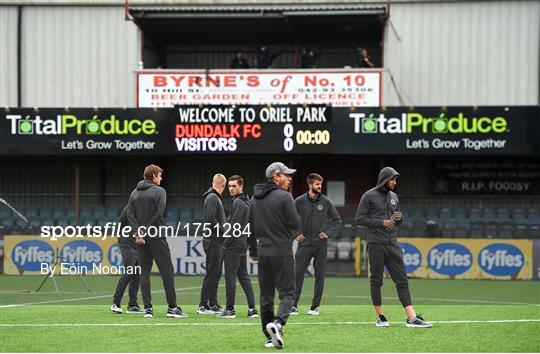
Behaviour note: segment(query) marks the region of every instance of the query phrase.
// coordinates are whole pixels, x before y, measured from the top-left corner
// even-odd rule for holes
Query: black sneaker
[[[141,314],[146,312],[137,305],[134,306],[130,306],[128,307],[126,312],[129,314]]]
[[[295,306],[293,306],[291,310],[290,315],[299,315],[299,312],[297,307]]]
[[[265,343],[264,346],[267,348],[273,348],[274,346],[272,342],[272,339],[270,338],[268,338]]]
[[[199,314],[206,315],[210,315],[214,314],[209,307],[205,306],[199,306],[197,310],[198,315]]]
[[[420,314],[415,317],[416,318],[411,319],[407,319],[406,323],[406,327],[417,328],[428,328],[432,327],[432,323],[426,321],[422,318]]]
[[[283,336],[280,323],[276,321],[267,324],[266,327],[267,332],[270,334],[272,343],[275,349],[283,349],[284,345]]]
[[[235,319],[236,317],[235,311],[234,310],[230,310],[226,309],[222,312],[217,314],[216,317],[219,318],[224,318]]]
[[[375,323],[377,327],[389,327],[390,325],[390,324],[384,315],[379,315]]]
[[[169,308],[167,311],[166,316],[170,318],[186,318],[189,316],[180,309],[182,308],[176,307],[174,308]]]
[[[215,305],[210,308],[210,312],[211,310],[214,314],[218,314],[224,311],[224,309],[218,304],[219,305]]]
[[[255,308],[250,308],[252,309],[248,309],[248,312],[247,317],[250,318],[257,318],[259,317],[258,312]]]
[[[153,318],[153,309],[151,308],[147,308],[146,310],[145,308],[145,312],[144,317],[147,318]]]

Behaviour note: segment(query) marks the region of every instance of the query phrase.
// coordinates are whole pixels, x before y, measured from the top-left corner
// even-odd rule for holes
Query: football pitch
[[[327,278],[319,316],[307,316],[313,289],[313,278],[306,278],[298,316],[292,316],[284,330],[285,352],[540,352],[540,282],[523,281],[411,280],[411,291],[416,311],[435,324],[432,329],[405,328],[405,317],[390,279],[385,279],[383,290],[386,315],[392,325],[388,328],[374,327],[374,315],[369,296],[369,281],[364,278]],[[36,276],[0,276],[0,352],[274,352],[274,348],[264,348],[260,320],[247,318],[247,307],[242,290],[238,285],[237,292],[236,319],[219,319],[212,316],[195,314],[202,278],[185,276],[175,278],[179,305],[191,317],[184,319],[165,318],[166,305],[160,277],[152,277],[154,318],[148,319],[132,314],[115,314],[109,311],[117,277],[93,276],[85,278],[93,292],[87,292],[78,277],[57,277],[61,293],[55,293],[50,279],[39,294],[34,292],[43,278]],[[222,278],[218,294],[222,305],[225,305],[224,282]],[[258,285],[253,279],[258,306]],[[125,295],[122,307],[126,309],[127,299]]]

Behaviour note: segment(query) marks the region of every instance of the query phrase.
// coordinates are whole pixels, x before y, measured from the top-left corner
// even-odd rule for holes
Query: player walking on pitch
[[[307,183],[309,188],[308,192],[296,198],[295,203],[301,222],[300,230],[301,234],[295,239],[299,242],[295,256],[296,268],[296,292],[294,305],[290,315],[298,315],[298,302],[300,298],[304,279],[305,272],[312,259],[314,260],[315,280],[314,296],[312,302],[311,308],[308,312],[309,315],[318,315],[323,292],[326,268],[327,254],[327,241],[330,236],[334,236],[341,222],[341,218],[331,200],[322,193],[323,176],[313,173],[307,176]]]
[[[397,228],[403,220],[397,195],[394,191],[399,175],[397,171],[390,167],[384,167],[379,174],[377,185],[362,195],[357,211],[355,221],[358,225],[363,226],[367,229],[367,250],[369,258],[371,297],[377,315],[376,326],[381,327],[388,327],[389,323],[384,314],[382,307],[382,301],[381,288],[383,284],[383,274],[385,265],[396,286],[398,297],[407,315],[406,327],[432,327],[431,323],[426,321],[414,311],[409,290],[407,274],[403,260],[403,252],[397,241],[398,232]]]
[[[249,220],[251,228],[251,235],[248,239],[251,259],[258,260],[258,277],[259,281],[261,318],[263,332],[267,338],[265,346],[280,349],[284,347],[282,329],[287,321],[294,302],[295,288],[295,267],[292,248],[293,240],[292,231],[299,229],[299,220],[293,198],[288,191],[292,179],[291,175],[297,171],[280,162],[273,162],[266,170],[266,176],[267,182],[255,185],[253,197],[251,201]],[[274,299],[276,287],[279,294],[280,302],[276,316],[274,312]]]

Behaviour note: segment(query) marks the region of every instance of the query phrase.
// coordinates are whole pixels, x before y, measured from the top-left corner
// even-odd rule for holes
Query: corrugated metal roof
[[[327,4],[292,4],[288,5],[284,4],[280,5],[253,5],[249,4],[243,5],[189,5],[167,6],[130,6],[130,10],[135,10],[171,12],[246,12],[269,11],[319,11],[348,10],[352,11],[357,10],[367,10],[374,9],[385,10],[387,6],[380,4]]]

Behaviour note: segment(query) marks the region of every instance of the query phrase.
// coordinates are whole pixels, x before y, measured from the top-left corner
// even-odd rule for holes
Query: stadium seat
[[[329,240],[327,244],[327,260],[330,261],[336,261],[337,259],[337,244],[335,241],[331,241]]]
[[[538,210],[539,209],[534,208],[529,210],[529,215],[528,220],[530,225],[535,225],[540,226],[540,214]]]
[[[341,261],[347,261],[351,260],[351,255],[353,247],[351,241],[339,241],[337,244],[338,259]]]
[[[498,221],[494,210],[490,208],[487,208],[483,210],[482,219],[485,222],[496,222]]]
[[[184,223],[190,223],[192,218],[191,211],[185,210],[180,213],[178,221]]]
[[[503,208],[499,208],[497,212],[496,219],[499,223],[511,223],[512,221],[511,217],[510,219],[510,214],[508,210]]]
[[[521,239],[530,238],[530,234],[528,225],[526,224],[519,224],[515,227],[514,228],[512,234],[512,238],[519,239]]]
[[[201,209],[196,209],[193,214],[193,221],[196,222],[203,222],[204,220],[204,211]]]
[[[519,208],[517,209],[515,209],[512,214],[512,219],[515,224],[527,224],[528,222],[526,215],[523,209]]]
[[[51,212],[49,209],[49,208],[42,208],[40,211],[39,216],[41,220],[53,219],[51,218],[53,217]]]

